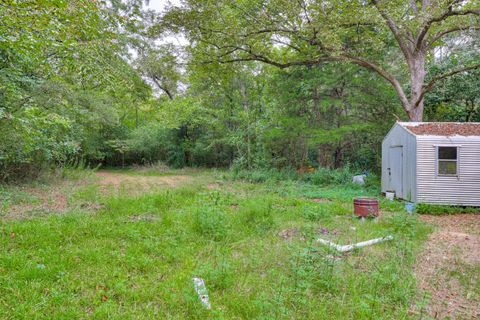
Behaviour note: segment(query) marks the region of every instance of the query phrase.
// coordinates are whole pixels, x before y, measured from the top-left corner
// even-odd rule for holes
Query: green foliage
[[[142,126],[133,130],[130,134],[128,141],[129,149],[141,159],[143,163],[150,163],[155,160],[161,159],[161,152],[165,156],[166,152],[165,148],[173,142],[169,139],[167,139],[168,131],[158,126],[151,125],[147,126]]]
[[[41,169],[82,158],[96,162],[104,160],[111,151],[105,141],[124,138],[111,136],[118,133],[120,120],[127,123],[131,103],[139,104],[151,95],[151,90],[134,70],[124,59],[126,47],[124,29],[120,26],[130,18],[124,15],[129,9],[125,7],[122,13],[111,9],[118,8],[115,3],[109,8],[105,2],[89,1],[85,2],[56,0],[38,2],[34,1],[8,1],[0,6],[1,27],[0,58],[0,134],[10,138],[0,141],[0,180],[11,180],[17,178],[35,176]]]
[[[316,185],[320,185],[320,186],[324,185],[347,184],[352,182],[352,178],[354,174],[352,172],[348,166],[341,169],[334,170],[326,168],[318,168],[312,173],[303,174],[302,179]]]
[[[379,171],[382,138],[402,111],[396,91],[377,74],[365,70],[363,64],[348,64],[338,56],[327,64],[318,54],[328,47],[333,52],[351,50],[391,73],[400,75],[397,80],[408,79],[404,64],[390,65],[403,56],[392,42],[390,31],[373,3],[325,2],[332,6],[327,17],[324,9],[313,3],[303,8],[301,4],[270,1],[263,6],[254,1],[238,4],[222,1],[215,5],[196,1],[186,1],[183,7],[170,6],[161,18],[155,13],[142,10],[142,1],[79,1],[50,0],[38,3],[34,1],[8,1],[0,7],[0,98],[0,134],[8,138],[0,141],[0,181],[32,177],[42,170],[82,159],[89,165],[124,166],[162,162],[172,167],[232,167],[237,178],[256,182],[290,180],[300,180],[320,186],[347,184],[354,173]],[[473,121],[478,118],[478,71],[472,70],[438,82],[439,86],[426,97],[428,119]],[[472,31],[455,56],[435,60],[426,57],[429,73],[427,80],[476,61],[478,43]],[[396,2],[382,4],[400,25],[415,29],[424,16],[414,15],[411,22],[399,13],[413,9]],[[281,23],[273,17],[280,15],[298,27],[293,33],[259,29],[262,25],[253,22],[262,12],[261,21],[269,21],[274,25]],[[191,43],[187,46],[175,45],[156,39],[171,31],[181,31]],[[321,21],[326,30],[312,30],[297,17],[310,14],[311,21]],[[346,27],[353,16],[359,24],[357,28]],[[235,64],[217,62],[229,58],[242,60]],[[296,172],[307,172],[310,166],[318,170],[298,177]],[[448,19],[454,25],[461,22],[456,15]],[[319,37],[308,42],[304,32]],[[275,68],[292,61],[292,68]],[[441,30],[444,25],[432,26],[431,32]],[[237,45],[233,51],[228,50],[228,43]],[[467,1],[465,8],[472,6],[475,1]],[[325,41],[329,44],[318,47],[319,41]],[[270,59],[257,61],[260,55]],[[445,10],[444,3],[436,9]],[[255,34],[244,34],[249,29]]]
[[[250,170],[242,169],[235,169],[235,168],[231,171],[233,179],[239,179],[251,182],[258,183],[270,181],[274,182],[279,181],[293,180],[293,179],[297,178],[297,174],[292,170],[265,169],[254,169]]]
[[[61,166],[62,167],[57,168],[58,174],[61,178],[71,180],[80,180],[85,178],[91,176],[94,171],[99,168],[92,169],[87,165],[84,159],[78,159],[80,160],[72,161],[68,162]]]
[[[429,121],[475,122],[480,120],[480,70],[477,69],[455,75],[440,82],[434,90],[427,95],[426,100],[427,104],[426,115]],[[463,61],[478,60],[478,46],[480,42],[476,38],[476,42],[469,46],[465,46],[461,53],[454,59],[445,60],[440,63],[431,65],[430,68],[433,72],[439,74],[451,68],[458,68]]]
[[[178,54],[173,46],[169,44],[163,45],[156,48],[147,46],[147,49],[137,59],[135,63],[141,74],[149,78],[162,93],[166,94],[168,99],[172,100],[176,94],[181,77],[181,73],[179,69]]]
[[[441,54],[452,60],[456,58],[456,49],[474,41],[479,24],[478,15],[479,0],[464,0],[460,6],[457,2],[418,3],[414,1],[353,1],[335,0],[308,3],[302,2],[289,2],[284,0],[231,2],[227,0],[221,0],[214,3],[188,0],[180,6],[173,6],[165,12],[162,25],[174,32],[181,32],[189,39],[191,54],[201,63],[259,62],[284,69],[301,66],[309,68],[328,63],[336,64],[351,63],[376,74],[378,80],[385,81],[394,90],[397,103],[401,103],[405,115],[412,121],[422,121],[424,94],[431,90],[437,81],[460,72],[452,68],[440,76],[428,73],[425,64],[436,59],[435,49],[440,46],[449,47]],[[472,61],[463,60],[464,70],[479,68],[477,46]],[[345,95],[343,90],[336,90],[333,94],[340,98]],[[430,77],[429,81],[424,77],[427,73]],[[412,88],[408,95],[406,88]],[[300,89],[309,88],[307,84]],[[456,40],[450,39],[455,34]],[[399,62],[392,65],[391,61]],[[336,87],[341,87],[341,81]]]
[[[479,213],[479,212],[478,208],[470,207],[464,207],[446,206],[442,205],[422,204],[417,204],[416,207],[416,211],[418,214],[441,215],[445,215],[461,213]]]
[[[0,128],[0,134],[9,139],[3,139],[0,145],[0,180],[12,180],[13,178],[26,177],[30,175],[36,175],[45,163],[64,163],[73,156],[77,155],[80,147],[74,136],[73,124],[69,119],[56,114],[50,114],[43,112],[39,108],[31,107],[7,119],[0,119],[3,124]]]
[[[349,165],[338,169],[330,169],[321,167],[315,168],[311,168],[313,172],[302,173],[287,169],[283,170],[273,169],[254,169],[250,170],[234,168],[229,172],[232,178],[256,183],[269,182],[292,181],[300,181],[319,186],[331,186],[335,185],[344,186],[350,186],[353,188],[363,188],[352,183],[353,176],[359,174],[359,172],[352,170]],[[365,188],[375,187],[378,186],[379,179],[377,175],[372,174],[365,177]]]
[[[350,208],[346,208],[341,204],[337,202],[329,202],[327,199],[327,203],[321,203],[323,204],[302,206],[302,216],[306,219],[312,221],[318,221],[325,220],[332,217],[340,215],[348,214],[352,213],[351,212]]]

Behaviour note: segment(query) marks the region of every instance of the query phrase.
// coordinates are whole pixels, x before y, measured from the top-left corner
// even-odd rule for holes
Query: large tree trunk
[[[415,121],[419,122],[423,121],[424,99],[423,93],[422,93],[425,80],[426,73],[425,64],[425,52],[419,51],[413,53],[413,54],[408,61],[409,67],[411,84],[410,101],[410,105],[406,109],[410,121]]]
[[[422,122],[423,120],[423,111],[424,109],[423,100],[420,105],[407,112],[409,119],[412,122]]]

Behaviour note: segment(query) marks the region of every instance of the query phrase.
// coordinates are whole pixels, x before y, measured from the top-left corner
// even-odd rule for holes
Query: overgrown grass
[[[133,197],[122,194],[103,196],[92,188],[75,196],[83,200],[100,201],[105,208],[95,212],[76,209],[61,215],[50,215],[29,220],[3,221],[0,226],[2,252],[0,262],[0,319],[68,319],[73,318],[110,319],[330,319],[395,319],[408,318],[408,309],[416,289],[411,269],[417,249],[429,230],[412,215],[407,215],[393,207],[385,208],[382,219],[359,221],[351,215],[351,198],[360,193],[371,194],[373,190],[358,187],[334,188],[319,187],[300,181],[253,184],[227,180],[219,181],[216,189],[196,185],[160,191]],[[394,235],[395,240],[340,256],[314,241],[321,236],[340,243],[356,242],[389,234]],[[193,288],[192,276],[204,277],[213,307],[210,311],[203,308]],[[329,198],[324,202],[313,202],[312,198]]]
[[[235,169],[231,171],[231,177],[235,179],[244,180],[250,182],[257,183],[281,181],[299,181],[308,183],[313,185],[320,186],[342,185],[343,186],[352,184],[352,176],[362,174],[354,170],[347,166],[337,169],[332,169],[320,167],[315,168],[313,172],[299,173],[290,169],[279,170],[275,169],[254,169],[250,170],[242,169]],[[378,187],[379,183],[379,179],[375,174],[371,174],[366,177],[366,187]]]
[[[44,170],[36,176],[34,180],[22,180],[16,183],[0,184],[0,217],[5,217],[13,206],[21,206],[28,207],[33,211],[49,211],[38,207],[52,206],[57,199],[54,198],[58,195],[66,195],[71,201],[76,201],[76,196],[84,189],[90,188],[97,189],[97,186],[90,184],[82,188],[78,187],[85,182],[91,180],[96,169],[89,168],[82,162],[76,162],[59,167],[55,169]]]

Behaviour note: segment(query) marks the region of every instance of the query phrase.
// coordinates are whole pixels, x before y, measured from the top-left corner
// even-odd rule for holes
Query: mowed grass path
[[[0,274],[0,319],[403,319],[409,317],[408,311],[417,291],[412,267],[417,249],[429,230],[413,216],[406,215],[396,203],[382,203],[383,216],[378,220],[362,222],[352,217],[352,198],[356,195],[372,194],[376,191],[353,186],[324,188],[296,183],[276,183],[252,184],[232,181],[221,177],[223,172],[195,172],[190,181],[173,186],[149,188],[140,193],[121,188],[106,191],[101,183],[95,180],[76,189],[69,195],[70,207],[60,213],[51,212],[26,219],[3,219],[0,226],[1,237]],[[356,242],[389,234],[393,235],[395,240],[339,256],[316,243],[319,236],[343,243]],[[193,288],[192,276],[204,278],[210,296],[212,311],[203,308]],[[126,172],[132,176],[146,174],[139,172]],[[92,209],[84,203],[100,204]]]

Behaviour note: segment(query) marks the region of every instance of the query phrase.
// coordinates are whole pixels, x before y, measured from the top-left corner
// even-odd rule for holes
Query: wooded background
[[[31,178],[43,169],[54,166],[79,163],[113,166],[162,162],[174,167],[192,166],[305,170],[308,166],[336,168],[347,166],[358,171],[378,171],[381,141],[395,120],[453,121],[480,121],[480,4],[479,0],[367,1],[250,0],[238,1],[187,0],[176,6],[166,6],[163,12],[148,10],[143,1],[44,0],[6,1],[0,5],[0,180]],[[168,41],[180,36],[181,42]]]

